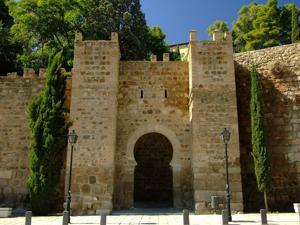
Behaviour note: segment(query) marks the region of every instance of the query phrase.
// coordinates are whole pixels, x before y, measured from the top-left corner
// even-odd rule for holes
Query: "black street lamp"
[[[73,153],[74,145],[76,144],[78,137],[78,136],[75,132],[75,130],[72,130],[68,135],[68,140],[71,145],[71,153],[70,162],[69,179],[68,187],[67,202],[68,219],[68,223],[70,223],[70,213],[71,195],[71,185],[72,169]]]
[[[226,176],[226,197],[227,203],[228,217],[228,221],[232,221],[231,211],[230,202],[230,189],[229,182],[228,165],[228,159],[227,146],[230,139],[230,135],[231,135],[230,131],[226,128],[225,127],[222,133],[221,132],[221,137],[225,145],[225,158]]]

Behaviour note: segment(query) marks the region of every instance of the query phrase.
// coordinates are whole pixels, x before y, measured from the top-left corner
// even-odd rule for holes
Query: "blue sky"
[[[253,1],[250,0],[178,0],[141,0],[142,8],[143,12],[145,13],[148,25],[153,26],[159,25],[167,35],[166,39],[169,44],[178,43],[188,41],[188,32],[192,29],[196,29],[198,32],[198,39],[208,39],[206,30],[208,26],[218,19],[226,21],[231,28],[232,21],[236,19],[239,10],[242,6]],[[294,3],[300,8],[300,0],[278,0],[280,6],[286,3]],[[257,0],[258,3],[266,3],[266,0]]]

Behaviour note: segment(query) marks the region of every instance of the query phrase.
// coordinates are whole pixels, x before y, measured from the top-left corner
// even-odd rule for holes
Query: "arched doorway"
[[[172,169],[170,165],[173,155],[173,150],[172,145],[166,137],[158,133],[148,133],[139,138],[134,147],[134,156],[137,163],[134,174],[134,206],[143,208],[148,207],[161,207],[159,208],[168,207],[173,207],[173,182]]]

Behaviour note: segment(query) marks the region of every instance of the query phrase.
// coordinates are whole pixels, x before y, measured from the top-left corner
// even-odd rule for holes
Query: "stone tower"
[[[225,197],[224,146],[219,137],[224,127],[229,128],[232,134],[229,149],[229,155],[232,198],[232,209],[243,210],[241,183],[236,96],[232,42],[230,34],[214,33],[213,41],[198,41],[194,30],[190,35],[190,40],[187,61],[177,62],[170,62],[166,54],[163,62],[158,62],[155,56],[151,57],[151,61],[120,62],[118,35],[113,33],[111,41],[82,41],[82,37],[77,35],[76,41],[72,84],[71,117],[80,137],[74,157],[74,164],[72,182],[73,209],[75,213],[96,213],[102,210],[110,211],[114,208],[128,208],[160,202],[169,206],[178,208],[195,206],[196,213],[206,213],[210,208],[209,203],[212,195]]]
[[[233,56],[233,49],[231,35],[227,32],[223,38],[223,34],[217,31],[213,35],[213,41],[198,41],[196,31],[192,31],[190,34],[189,53],[188,57],[189,65],[189,83],[191,135],[192,166],[193,174],[194,197],[196,213],[205,213],[209,208],[209,203],[212,195],[225,196],[225,188],[224,145],[220,138],[220,134],[225,127],[231,131],[231,139],[229,145],[229,170],[232,198],[232,209],[239,211],[243,211],[243,204],[240,163],[239,140],[235,78]]]
[[[112,205],[114,178],[114,164],[116,140],[117,100],[118,87],[119,65],[120,55],[119,50],[118,35],[113,33],[110,41],[98,40],[100,41],[83,41],[81,35],[77,35],[75,42],[74,64],[72,80],[72,91],[70,117],[73,122],[73,127],[78,133],[79,137],[74,154],[73,163],[72,188],[72,203],[71,207],[74,213],[81,213],[81,214],[94,213],[102,209],[111,210],[113,205]],[[68,154],[67,161],[67,165],[69,165],[70,156]],[[68,172],[65,177],[68,178]]]
[[[145,201],[147,205],[158,202],[167,203],[167,207],[195,209],[196,213],[206,213],[211,210],[211,196],[219,196],[221,200],[221,207],[225,207],[225,180],[224,144],[219,137],[225,127],[231,130],[231,139],[228,146],[231,201],[232,211],[256,211],[264,202],[257,188],[251,153],[250,84],[250,64],[255,63],[261,76],[265,106],[265,119],[268,138],[268,149],[271,153],[273,185],[268,195],[269,206],[275,210],[289,210],[292,202],[299,202],[300,168],[300,44],[292,44],[243,53],[233,54],[231,36],[215,32],[212,41],[198,41],[195,30],[190,35],[190,41],[180,45],[180,51],[184,56],[182,61],[169,61],[169,55],[165,53],[163,61],[157,61],[157,57],[151,57],[151,61],[121,61],[117,34],[113,33],[110,41],[82,41],[82,35],[76,35],[75,48],[74,67],[72,75],[67,82],[66,95],[66,106],[70,108],[70,114],[73,125],[70,129],[75,129],[79,136],[74,152],[72,180],[72,214],[93,214],[114,209],[127,209],[138,206]],[[45,83],[45,69],[41,69],[39,76],[31,69],[25,69],[22,77],[13,72],[0,79],[0,203],[15,208],[25,206],[28,193],[26,182],[29,170],[28,159],[31,139],[26,110],[32,99],[40,93]],[[69,173],[64,176],[67,189]],[[70,162],[70,155],[67,155],[67,167]]]

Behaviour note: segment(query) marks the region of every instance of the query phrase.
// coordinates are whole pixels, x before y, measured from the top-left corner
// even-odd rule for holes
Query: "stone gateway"
[[[259,208],[263,197],[257,192],[251,155],[249,104],[249,68],[251,63],[255,63],[262,78],[264,90],[266,126],[268,131],[268,147],[272,157],[273,171],[273,185],[269,195],[270,206],[287,209],[292,206],[292,202],[299,201],[300,175],[300,45],[296,44],[237,54],[233,54],[231,33],[222,34],[216,31],[212,41],[198,41],[196,31],[191,31],[189,43],[182,47],[183,61],[169,61],[169,56],[165,53],[163,61],[159,61],[153,56],[150,61],[120,61],[118,34],[113,33],[111,40],[82,40],[82,35],[77,35],[75,41],[74,66],[66,91],[67,101],[73,126],[79,136],[73,160],[72,189],[72,214],[92,214],[135,207],[169,207],[194,209],[196,213],[207,213],[213,210],[211,206],[211,196],[220,196],[220,208],[225,208],[225,186],[226,180],[224,160],[224,144],[219,136],[225,127],[231,131],[231,138],[228,146],[231,193],[231,204],[233,211],[247,211]],[[30,142],[30,134],[26,121],[26,106],[35,95],[42,89],[44,81],[42,74],[39,78],[30,70],[25,70],[22,78],[11,74],[0,79],[0,203],[16,207],[26,203],[26,179],[28,172],[28,157]],[[63,174],[62,185],[68,183],[70,154],[68,150]]]

